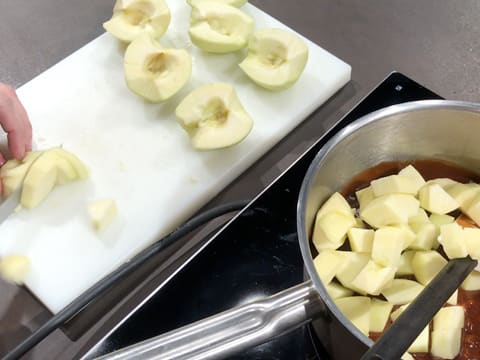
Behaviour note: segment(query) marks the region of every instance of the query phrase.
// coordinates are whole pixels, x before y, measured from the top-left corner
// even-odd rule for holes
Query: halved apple
[[[117,0],[114,6],[112,18],[104,23],[103,26],[107,31],[120,40],[126,42],[130,42],[140,35],[145,33],[157,38],[163,35],[166,31],[170,23],[171,15],[169,9],[164,0]]]
[[[247,3],[247,0],[187,0],[187,3],[192,6],[194,6],[200,3],[207,1],[212,1],[229,5],[236,7],[240,7]]]
[[[200,87],[194,90],[182,100],[176,109],[176,116],[180,125],[184,128],[188,135],[194,148],[200,150],[209,150],[222,148],[230,146],[242,141],[249,133],[253,126],[253,121],[243,107],[237,96],[235,89],[231,85],[224,83],[211,83]]]
[[[186,50],[182,49],[165,48],[149,35],[141,35],[129,44],[125,53],[124,62],[124,72],[127,85],[131,91],[139,95],[152,102],[158,102],[165,101],[179,91],[186,83],[190,79],[192,70],[192,61],[191,56]]]
[[[259,85],[270,90],[283,90],[293,85],[298,79],[304,70],[308,59],[308,47],[302,39],[293,33],[280,29],[269,28],[255,31],[249,41],[247,57],[239,64],[240,68],[246,73],[249,78]]]
[[[247,45],[249,37],[253,31],[254,23],[253,19],[248,15],[235,7],[219,1],[198,1],[193,4],[191,16],[189,33],[191,40],[196,46],[205,51],[215,53],[224,53],[236,51],[243,48]]]

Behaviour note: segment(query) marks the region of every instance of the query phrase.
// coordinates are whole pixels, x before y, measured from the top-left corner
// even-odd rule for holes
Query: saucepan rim
[[[389,106],[367,114],[357,119],[339,131],[322,146],[309,166],[302,182],[297,204],[297,230],[301,252],[306,269],[310,278],[324,303],[328,309],[347,329],[352,334],[360,341],[368,347],[372,346],[373,342],[369,337],[365,335],[348,320],[338,308],[327,292],[315,269],[310,246],[310,237],[306,228],[307,200],[315,181],[316,175],[320,170],[327,156],[340,142],[360,129],[374,122],[396,115],[404,115],[413,112],[432,110],[448,110],[480,113],[480,104],[472,102],[449,100],[418,100]]]

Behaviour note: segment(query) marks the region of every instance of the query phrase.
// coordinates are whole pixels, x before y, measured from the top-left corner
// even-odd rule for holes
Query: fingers
[[[0,83],[0,125],[7,134],[7,137],[9,149],[13,157],[20,160],[24,157],[26,151],[31,150],[32,142],[32,128],[26,112],[23,106],[17,96],[13,88],[7,85]]]

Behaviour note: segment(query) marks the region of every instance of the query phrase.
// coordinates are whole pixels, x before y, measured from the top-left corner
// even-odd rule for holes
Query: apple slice
[[[304,70],[308,60],[308,48],[302,39],[296,35],[285,30],[269,28],[255,31],[249,41],[247,57],[239,64],[240,68],[245,72],[247,76],[257,84],[267,89],[276,91],[285,89],[293,85],[298,79]]]
[[[212,1],[229,5],[236,7],[240,7],[247,3],[247,0],[187,0],[187,2],[190,6],[194,6],[200,3],[208,1]]]
[[[102,230],[110,224],[117,215],[118,212],[115,200],[111,199],[102,199],[93,201],[88,204],[88,212],[92,224],[94,229],[98,231]]]
[[[31,265],[29,258],[25,256],[21,255],[7,255],[0,259],[0,276],[6,281],[20,285],[22,285],[24,281],[25,277],[30,269]]]
[[[238,98],[234,88],[230,85],[225,83],[213,83],[199,87],[186,96],[178,106],[175,113],[179,123],[186,131],[190,138],[193,148],[200,150],[208,150],[224,148],[238,143],[244,139],[249,133],[253,126],[253,121],[247,113]]]
[[[337,271],[345,259],[345,256],[340,252],[334,250],[326,249],[317,255],[314,260],[314,265],[318,275],[322,281],[324,285],[328,285],[335,276]]]
[[[16,189],[21,185],[23,181],[25,176],[33,162],[43,153],[39,151],[34,151],[26,154],[26,155],[22,161],[16,160],[15,159],[9,160],[0,168],[0,178],[2,179],[3,187],[3,196],[6,197],[8,196]]]
[[[463,228],[462,234],[465,242],[468,254],[474,259],[480,260],[480,229],[478,228]]]
[[[219,1],[196,1],[192,6],[189,34],[191,40],[196,46],[205,51],[215,53],[226,53],[236,51],[243,48],[247,45],[249,37],[253,31],[254,25],[254,20],[248,15],[235,7]]]
[[[81,180],[86,179],[89,175],[89,170],[85,164],[73,153],[63,148],[53,148],[49,150],[53,152],[60,157],[68,161],[73,168],[76,174],[76,178],[72,180]]]
[[[126,82],[129,89],[140,96],[152,102],[161,102],[167,100],[179,91],[187,82],[190,79],[192,70],[192,62],[191,55],[185,49],[179,49],[165,48],[162,46],[149,35],[141,35],[131,42],[126,50],[124,58],[124,73]]]
[[[42,154],[32,165],[27,173],[23,182],[23,186],[20,203],[25,208],[33,208],[40,204],[51,191],[57,183],[58,168],[57,167],[57,158],[54,156],[44,156],[47,154]]]
[[[107,31],[120,40],[125,42],[129,42],[133,40],[141,34],[147,34],[156,38],[161,37],[166,31],[170,23],[171,15],[167,4],[162,0],[117,0],[114,6],[112,18],[104,23],[103,26]]]

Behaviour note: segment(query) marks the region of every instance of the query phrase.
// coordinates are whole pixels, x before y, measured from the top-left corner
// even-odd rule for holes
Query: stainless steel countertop
[[[400,71],[446,98],[479,102],[480,76],[480,2],[473,0],[405,0],[401,1],[365,0],[339,0],[331,1],[309,0],[286,1],[270,0],[252,0],[251,2],[353,66],[352,81],[216,198],[208,206],[226,201],[253,197],[286,168],[318,138],[389,73],[394,70]],[[114,0],[19,0],[13,1],[5,0],[0,3],[0,80],[17,88],[104,32],[101,23],[110,17]],[[0,354],[50,316],[25,289],[0,283]],[[60,331],[53,333],[25,358],[33,359],[67,359],[79,356],[89,345],[88,339],[98,332],[98,325],[76,341],[72,341]],[[55,98],[50,100],[55,107]]]

